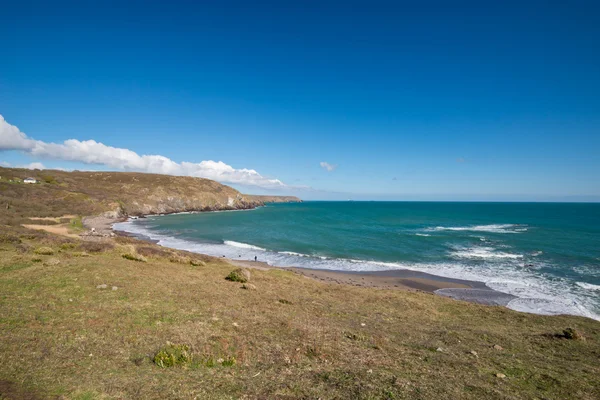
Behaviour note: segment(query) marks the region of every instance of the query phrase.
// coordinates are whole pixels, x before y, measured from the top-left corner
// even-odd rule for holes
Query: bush
[[[563,337],[570,340],[578,340],[582,339],[582,335],[576,330],[572,328],[568,328],[564,330],[563,331]]]
[[[115,245],[110,242],[106,241],[99,241],[89,242],[85,241],[79,244],[79,249],[84,252],[89,252],[93,253],[102,252],[113,249]]]
[[[17,244],[21,243],[21,239],[18,237],[14,235],[8,234],[0,234],[0,243],[10,243]]]
[[[60,245],[60,249],[63,250],[67,250],[74,249],[76,247],[76,243],[68,242]]]
[[[125,253],[127,254],[123,254],[122,257],[129,260],[140,262],[147,262],[147,259],[144,257],[140,255],[131,253]]]
[[[143,256],[150,257],[166,257],[171,256],[171,252],[158,247],[152,247],[148,246],[146,247],[139,247],[136,249],[137,253]]]
[[[54,250],[52,248],[48,247],[40,247],[34,250],[35,253],[41,255],[52,255],[54,254]]]
[[[250,272],[246,269],[241,268],[237,268],[229,273],[229,275],[225,279],[234,282],[247,283],[250,279]]]
[[[192,356],[187,345],[183,344],[174,344],[167,342],[167,345],[159,350],[156,354],[153,359],[154,363],[160,367],[164,368],[176,366],[181,366],[189,364],[192,362]]]

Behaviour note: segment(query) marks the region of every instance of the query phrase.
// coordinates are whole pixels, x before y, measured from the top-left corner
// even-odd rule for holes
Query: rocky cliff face
[[[265,203],[301,203],[302,201],[301,199],[295,196],[282,196],[260,195],[246,195],[245,197],[253,200],[258,201]]]

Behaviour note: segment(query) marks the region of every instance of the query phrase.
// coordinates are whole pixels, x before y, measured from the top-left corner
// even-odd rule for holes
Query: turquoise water
[[[570,313],[600,319],[600,204],[533,203],[367,202],[306,202],[299,204],[278,204],[247,211],[183,214],[154,217],[119,224],[116,228],[147,236],[166,246],[233,258],[258,259],[274,265],[345,270],[378,270],[407,268],[450,277],[483,281],[491,288],[518,296],[508,306],[513,309],[544,314]]]

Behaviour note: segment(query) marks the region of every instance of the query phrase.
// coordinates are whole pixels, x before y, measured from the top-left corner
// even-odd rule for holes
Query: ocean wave
[[[488,225],[481,225],[467,226],[449,227],[439,226],[432,228],[427,228],[426,231],[462,231],[485,232],[492,233],[513,234],[526,232],[528,228],[522,225],[508,224],[492,224]]]
[[[234,241],[226,240],[224,242],[225,246],[226,245],[239,248],[248,249],[258,250],[262,251],[266,251],[266,249],[256,246],[249,244]]]
[[[519,259],[523,258],[523,255],[496,251],[493,247],[472,247],[470,248],[465,248],[449,253],[454,257],[458,258],[477,259],[489,260],[498,259]]]
[[[593,290],[595,291],[600,290],[600,285],[598,285],[582,282],[576,282],[577,285],[582,288],[588,290]]]
[[[414,235],[419,236],[425,237],[429,237],[432,235],[428,234],[421,233],[417,233]]]
[[[114,229],[128,232],[155,240],[162,246],[220,257],[237,258],[252,261],[256,255],[259,260],[271,265],[346,271],[381,271],[393,269],[408,269],[445,277],[483,282],[492,289],[519,297],[507,305],[510,309],[541,314],[572,314],[600,320],[600,316],[593,310],[598,310],[597,293],[578,285],[573,285],[570,281],[549,278],[535,270],[523,268],[511,259],[519,259],[512,257],[497,260],[482,258],[483,263],[475,265],[460,257],[451,262],[387,262],[372,260],[361,260],[292,254],[293,252],[280,252],[270,251],[244,243],[234,242],[237,246],[226,243],[204,243],[167,235],[148,229],[139,221],[114,224]],[[491,248],[478,254],[495,253]]]
[[[289,251],[280,251],[282,252],[277,252],[280,254],[293,256],[306,257],[312,257],[309,255],[300,253]]]

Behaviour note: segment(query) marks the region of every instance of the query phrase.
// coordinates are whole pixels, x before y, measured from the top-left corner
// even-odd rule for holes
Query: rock
[[[255,290],[258,288],[254,285],[249,283],[244,283],[242,286],[243,289],[250,290]]]
[[[500,347],[502,346],[496,344],[496,345],[493,346],[494,349],[500,351],[504,350],[503,349],[503,347]]]
[[[364,323],[359,324],[362,326],[360,327],[363,327],[367,325]]]
[[[105,284],[99,284],[101,285],[97,285],[96,288],[99,289],[106,289],[108,286]]]
[[[470,354],[471,354],[477,358],[478,358],[478,353],[476,351],[472,350],[471,349]]]
[[[115,291],[119,288],[116,286],[112,286],[112,290]]]
[[[443,352],[443,349],[440,347],[439,347],[435,350],[438,352]]]
[[[374,372],[372,371],[374,370],[370,369],[366,371],[368,372],[367,373],[371,374]]]
[[[497,372],[496,377],[503,379],[506,378],[506,375],[502,373],[498,373]]]
[[[60,264],[60,260],[55,258],[51,258],[47,260],[43,263],[46,266],[55,266],[59,264]]]

